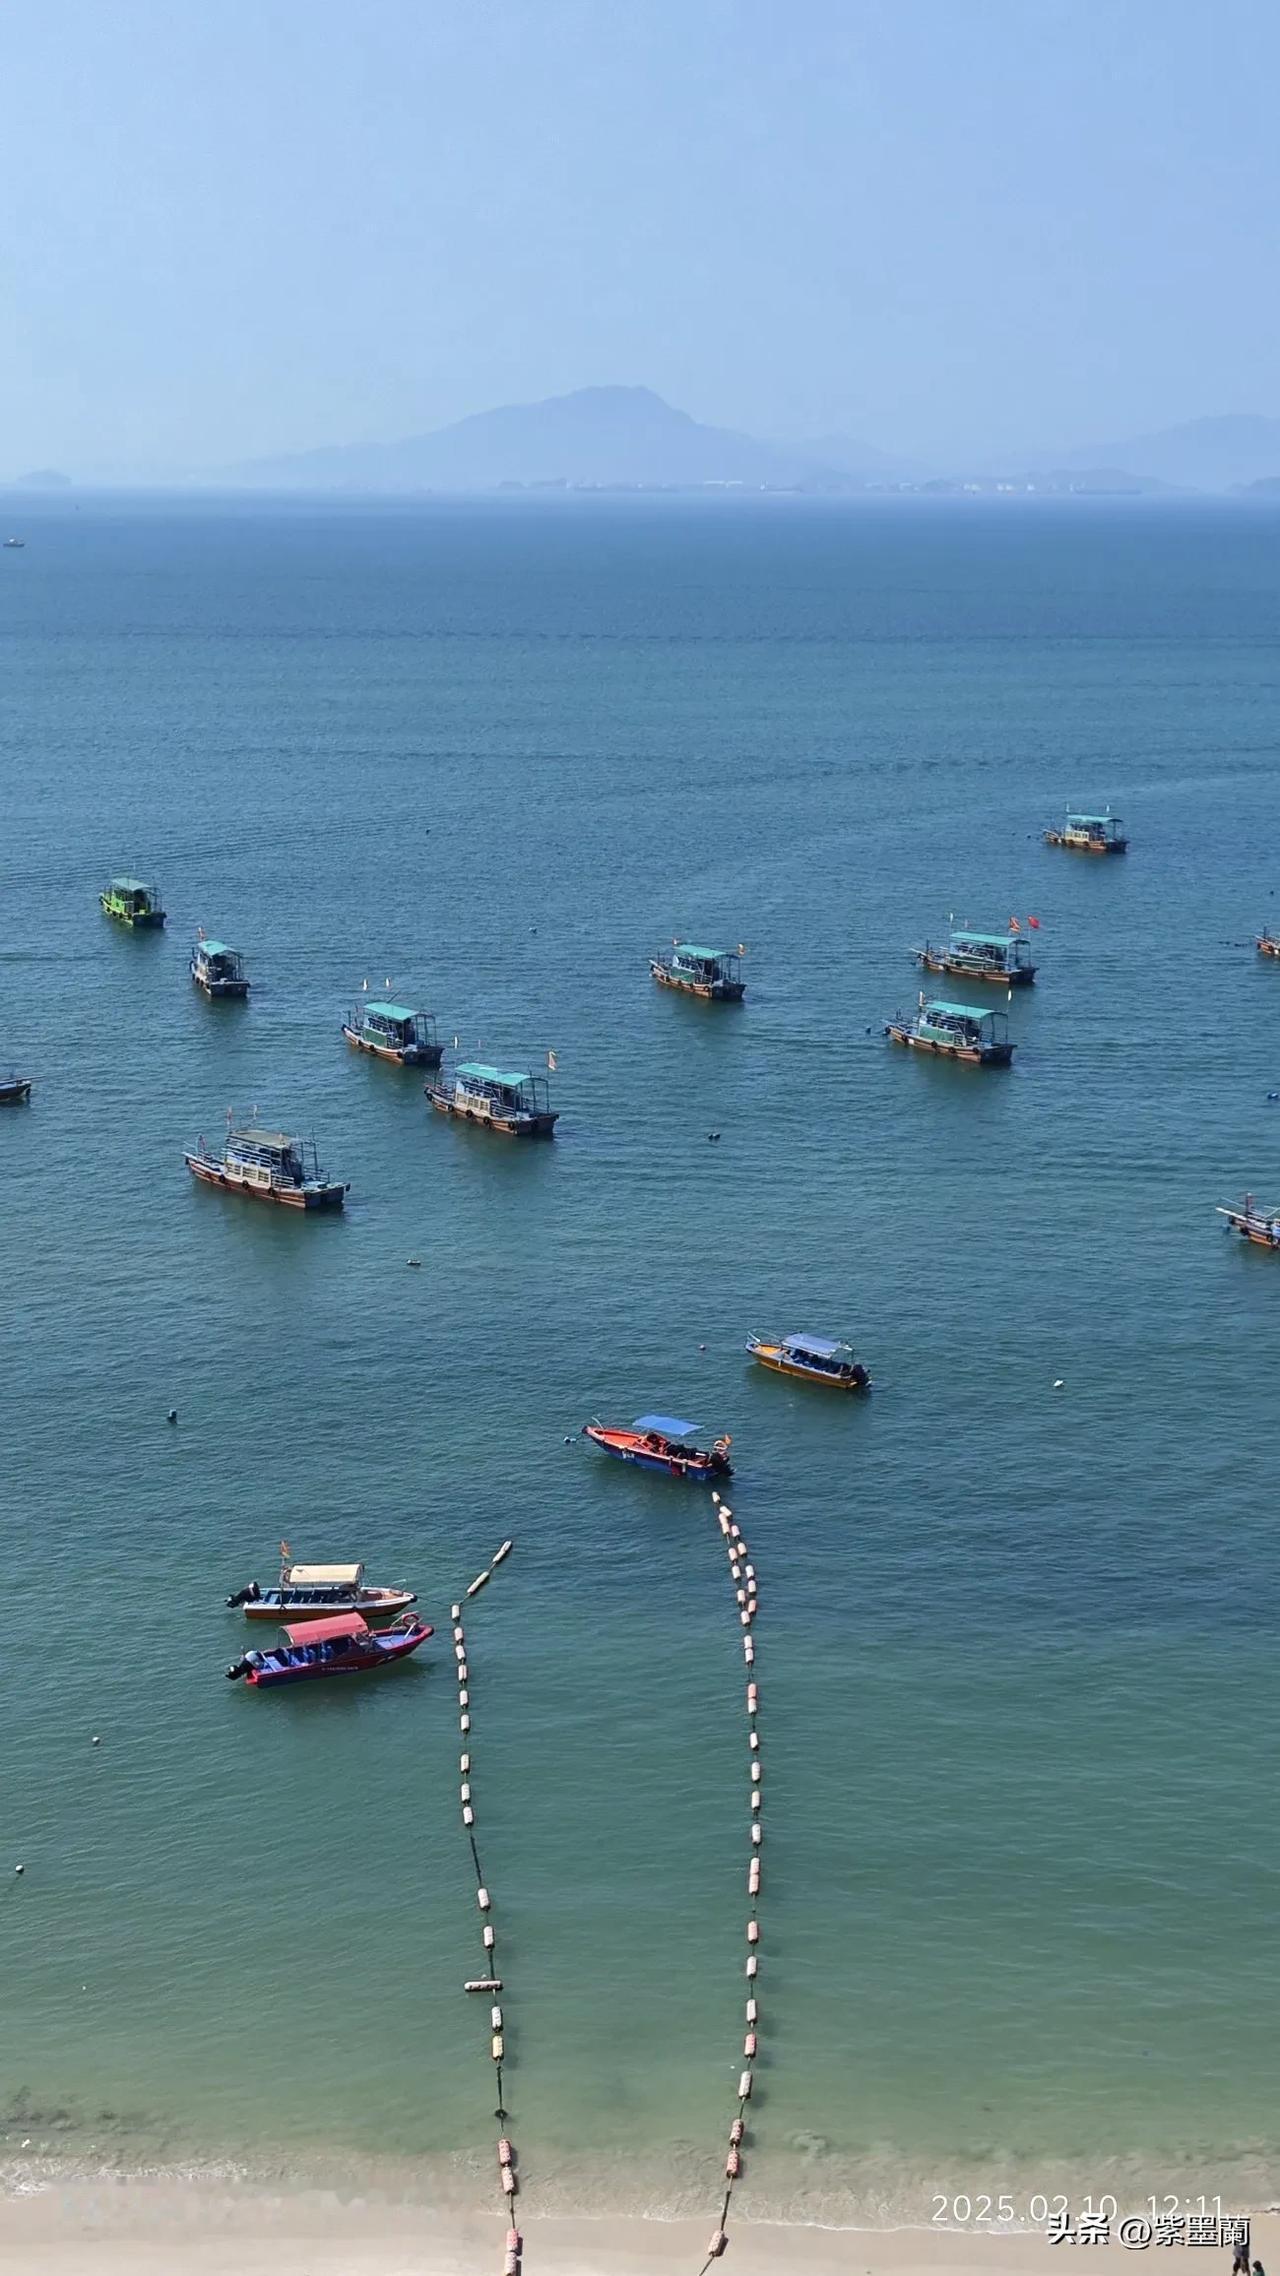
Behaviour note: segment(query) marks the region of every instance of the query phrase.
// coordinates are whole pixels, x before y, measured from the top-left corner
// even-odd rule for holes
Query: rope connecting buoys
[[[477,1906],[482,1916],[482,1942],[491,1972],[465,1983],[465,1992],[502,1992],[504,1984],[493,1963],[497,1935],[489,1916],[493,1901],[484,1879],[474,1831],[476,1816],[472,1800],[471,1753],[465,1747],[459,1757],[461,1815],[475,1869]],[[460,1705],[459,1728],[464,1737],[470,1732],[469,1667],[465,1632],[461,1622],[461,1605],[452,1606],[454,1625],[453,1637]],[[503,2122],[507,2114],[503,2106],[504,2019],[501,2005],[490,2005],[490,2058],[496,2069],[498,2122]],[[513,2144],[504,2134],[497,2143],[499,2181],[505,2205],[510,2205],[519,2189]],[[507,2228],[503,2264],[504,2276],[521,2276],[523,2241],[517,2228]],[[465,1596],[474,1597],[512,1550],[513,1542],[507,1539],[498,1550],[489,1567],[469,1584]]]
[[[727,2249],[732,2190],[741,2176],[746,2107],[752,2096],[759,2045],[759,2009],[754,1987],[758,1977],[760,1928],[756,1911],[762,1883],[762,1771],[759,1755],[759,1687],[750,1674],[746,1687],[746,1709],[751,1776],[750,1787],[751,1818],[747,1889],[750,1911],[746,1927],[747,1956],[744,1967],[749,1989],[745,2005],[744,2067],[738,2082],[738,2109],[730,2128],[724,2171],[725,2185],[720,2224],[711,2237],[699,2276],[704,2276]],[[752,1630],[759,1608],[756,1572],[740,1530],[729,1508],[714,1493],[712,1499],[725,1547],[741,1625],[744,1662],[749,1672],[755,1664],[755,1645]]]

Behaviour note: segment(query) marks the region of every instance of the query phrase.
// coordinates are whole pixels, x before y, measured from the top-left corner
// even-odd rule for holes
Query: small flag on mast
[[[1019,921],[1016,916],[1011,915],[1009,922],[1009,930],[1011,934],[1017,934],[1022,930]]]
[[[1031,929],[1040,929],[1040,921],[1038,917],[1030,914],[1027,919],[1028,925]]]
[[[548,1051],[547,1058],[547,1062],[548,1070],[552,1072],[557,1071],[558,1063],[555,1051]]]
[[[285,1540],[281,1540],[280,1545],[280,1552],[283,1558],[288,1559],[292,1554],[290,1544]]]

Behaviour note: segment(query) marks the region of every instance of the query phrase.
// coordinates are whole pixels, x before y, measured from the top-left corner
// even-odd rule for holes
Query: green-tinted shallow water
[[[1255,958],[1252,931],[1276,913],[1278,520],[1240,510],[698,510],[599,505],[398,510],[30,508],[26,550],[3,558],[2,1049],[38,1086],[0,1126],[6,1280],[5,1841],[0,1916],[8,2144],[129,2160],[392,2158],[411,2185],[493,2153],[485,2020],[459,1993],[480,1948],[458,1800],[447,1602],[508,1531],[519,1548],[473,1617],[475,1799],[508,1980],[509,2102],[532,2203],[710,2204],[739,2064],[748,1808],[739,1634],[707,1498],[611,1466],[571,1436],[587,1416],[667,1406],[734,1433],[736,1506],[760,1571],[766,1825],[759,2142],[742,2209],[826,2220],[929,2217],[931,2188],[1187,2187],[1238,2199],[1266,2186],[1278,2094],[1274,1333],[1280,1265],[1221,1236],[1212,1204],[1279,1181],[1278,968]],[[365,1685],[256,1697],[221,1680],[246,1631],[221,1598],[271,1565],[282,1533],[300,1555],[367,1556],[376,1577],[410,1576],[442,1633],[415,1665]],[[955,913],[976,925],[1037,913],[1042,984],[1012,1007],[1016,1068],[987,1077],[890,1052],[879,1022],[916,995],[906,951]],[[430,1115],[418,1080],[349,1055],[338,1025],[363,978],[438,1009],[443,1033],[520,1064],[558,1054],[556,1143],[522,1151]],[[352,1192],[344,1220],[297,1222],[192,1187],[181,1148],[244,1104],[308,1129]],[[877,1379],[869,1402],[841,1402],[750,1368],[745,1334],[804,1325],[853,1335]],[[677,930],[748,942],[746,1005],[717,1012],[654,989],[645,960]],[[1036,833],[1069,803],[1114,804],[1131,826],[1128,861],[1092,862],[1044,850]],[[197,923],[243,947],[255,985],[249,1006],[209,1006],[185,975]],[[161,880],[169,931],[131,938],[99,916],[98,886],[121,866]]]

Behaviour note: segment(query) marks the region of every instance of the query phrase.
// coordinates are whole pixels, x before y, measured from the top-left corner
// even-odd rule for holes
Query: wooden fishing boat
[[[792,1334],[773,1341],[753,1335],[748,1339],[746,1349],[763,1366],[781,1374],[847,1391],[858,1391],[870,1388],[869,1372],[846,1342],[810,1334]]]
[[[229,1608],[242,1609],[249,1620],[301,1623],[355,1612],[368,1621],[394,1619],[416,1603],[416,1593],[407,1589],[371,1585],[365,1581],[363,1564],[307,1564],[282,1560],[278,1583],[262,1588],[255,1580],[225,1599]]]
[[[350,1046],[402,1067],[413,1066],[439,1068],[444,1050],[438,1039],[434,1015],[385,1001],[362,1000],[354,1006],[341,1031]]]
[[[1258,1204],[1252,1194],[1246,1194],[1242,1208],[1218,1207],[1217,1212],[1250,1243],[1274,1250],[1280,1248],[1280,1210],[1272,1211],[1264,1209]]]
[[[669,952],[650,960],[651,975],[659,984],[706,1000],[723,1001],[742,1001],[746,988],[740,977],[741,948],[737,952],[676,941]]]
[[[132,878],[122,877],[112,880],[100,895],[100,905],[104,912],[120,923],[134,929],[163,927],[166,921],[158,890],[155,886]]]
[[[945,947],[927,943],[913,954],[917,963],[930,973],[995,983],[1011,988],[1033,985],[1038,967],[1031,961],[1029,943],[1019,934],[997,934],[953,930]]]
[[[1275,958],[1280,958],[1280,937],[1273,936],[1265,929],[1256,939],[1256,947],[1260,954]]]
[[[426,1094],[435,1110],[460,1119],[474,1121],[502,1134],[520,1138],[551,1137],[559,1116],[549,1106],[549,1087],[545,1078],[503,1070],[485,1064],[471,1063],[456,1066],[449,1075],[426,1087]]]
[[[217,940],[207,938],[201,930],[191,955],[190,972],[192,980],[212,1000],[246,998],[249,992],[250,984],[240,952]]]
[[[1002,1012],[980,1010],[941,1001],[926,1001],[922,996],[915,1017],[886,1023],[885,1034],[891,1040],[908,1048],[984,1067],[1009,1066],[1015,1046],[1007,1040],[1007,1018]]]
[[[690,1482],[707,1483],[732,1475],[729,1454],[731,1440],[727,1435],[717,1438],[707,1450],[696,1445],[699,1424],[660,1414],[645,1414],[629,1428],[605,1426],[595,1421],[582,1426],[582,1435],[613,1458]]]
[[[196,1151],[183,1154],[186,1165],[197,1180],[274,1204],[307,1211],[341,1209],[349,1186],[327,1179],[319,1169],[314,1142],[251,1126],[229,1129],[220,1154],[201,1137]]]
[[[7,1105],[25,1103],[29,1100],[32,1087],[31,1080],[11,1076],[0,1081],[0,1105]]]
[[[1043,834],[1044,842],[1048,845],[1099,855],[1124,855],[1128,849],[1128,839],[1124,834],[1122,821],[1108,812],[1103,815],[1068,813],[1063,827],[1046,829]]]
[[[283,1643],[262,1651],[250,1650],[226,1669],[227,1680],[243,1680],[253,1688],[267,1688],[366,1672],[390,1665],[415,1653],[434,1631],[414,1613],[403,1614],[390,1628],[375,1633],[358,1613],[353,1612],[314,1622],[285,1626]]]

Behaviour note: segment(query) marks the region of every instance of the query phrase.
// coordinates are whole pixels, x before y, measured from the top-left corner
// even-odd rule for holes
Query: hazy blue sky
[[[396,437],[489,405],[604,381],[645,382],[701,417],[771,434],[835,430],[944,459],[1096,440],[1209,411],[1280,411],[1280,295],[1275,287],[1280,180],[1280,9],[1270,0],[448,0],[10,0],[0,19],[0,271],[6,347],[0,384],[0,467],[206,465],[285,446]]]

